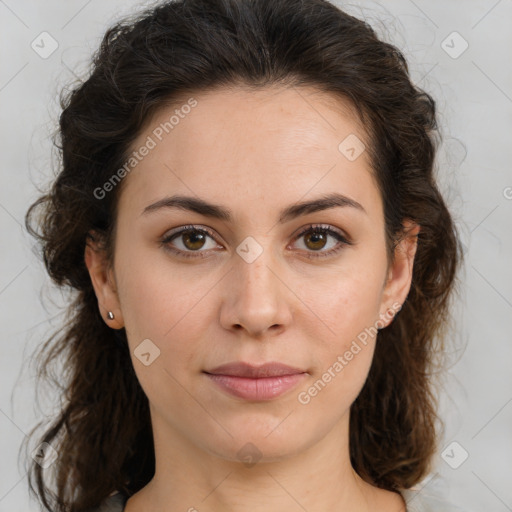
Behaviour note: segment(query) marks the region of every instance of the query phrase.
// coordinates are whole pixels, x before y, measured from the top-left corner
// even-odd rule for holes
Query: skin
[[[367,150],[350,162],[337,147],[351,133],[368,145],[367,135],[347,102],[312,88],[272,87],[256,91],[240,88],[218,89],[193,95],[199,104],[125,177],[119,203],[113,267],[108,265],[104,253],[92,245],[86,247],[85,259],[104,319],[114,329],[125,327],[137,377],[149,400],[156,452],[156,472],[152,482],[128,500],[126,511],[276,512],[281,511],[406,511],[402,496],[365,483],[351,467],[349,455],[349,410],[367,378],[377,340],[374,335],[342,370],[305,405],[298,401],[299,393],[308,390],[367,327],[388,325],[392,319],[386,312],[403,303],[410,289],[418,226],[403,221],[412,236],[405,237],[396,249],[393,263],[387,261],[382,200],[372,174]],[[248,401],[225,394],[202,372],[231,361],[245,361],[256,365],[275,360],[309,372],[296,388],[267,402]],[[195,196],[232,210],[232,221],[215,219],[183,209],[165,208],[142,215],[144,207],[172,194]],[[282,224],[278,222],[281,209],[298,202],[317,198],[336,191],[362,204],[364,211],[346,205],[299,216]],[[191,224],[212,229],[216,239],[207,236],[202,247],[179,236],[166,244],[196,256],[186,259],[168,251],[160,242],[172,229]],[[329,234],[323,247],[306,236],[296,237],[301,229],[317,222],[348,235],[353,245],[341,245]],[[173,115],[175,105],[160,109],[141,132],[132,148],[139,148],[156,127]],[[144,339],[150,339],[161,354],[147,367],[133,353]],[[250,235],[264,251],[249,264],[235,250]],[[237,454],[243,446],[257,463],[248,467]],[[341,250],[324,258],[307,258],[336,247]],[[108,310],[114,312],[115,320],[106,319]]]

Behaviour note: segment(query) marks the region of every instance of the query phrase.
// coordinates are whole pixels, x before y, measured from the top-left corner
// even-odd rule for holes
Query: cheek
[[[309,340],[315,340],[313,353],[315,358],[314,373],[298,402],[305,405],[310,402],[315,402],[317,406],[329,409],[332,405],[338,413],[348,409],[359,393],[367,377],[373,359],[381,303],[382,285],[382,276],[378,269],[365,273],[351,267],[351,271],[337,276],[331,283],[328,293],[320,293],[321,288],[315,288],[316,292],[310,295],[308,307],[322,320],[314,319],[307,328]]]
[[[379,317],[382,298],[382,282],[384,273],[376,269],[372,271],[357,269],[354,265],[334,274],[324,276],[323,278],[312,280],[308,294],[302,293],[301,299],[305,307],[305,311],[311,311],[307,316],[312,319],[309,326],[310,334],[318,338],[320,332],[324,333],[329,341],[326,345],[331,349],[343,350],[345,344],[354,338],[366,328],[374,326]]]
[[[186,381],[191,376],[186,373],[197,366],[198,342],[204,338],[201,331],[207,313],[201,300],[205,293],[199,285],[177,273],[172,273],[155,262],[148,264],[149,257],[135,253],[130,258],[119,259],[120,299],[132,362],[138,380],[150,402],[160,411],[189,410],[192,418],[200,418],[201,410],[197,410],[194,402],[184,390],[183,386],[188,387]],[[142,346],[147,347],[143,350],[150,353],[150,364],[146,366],[140,356]],[[170,423],[176,422],[176,418],[168,417]]]
[[[156,258],[146,250],[140,249],[124,254],[120,251],[121,256],[116,263],[120,286],[120,301],[127,333],[131,336],[134,342],[138,339],[151,338],[162,341],[174,331],[183,322],[190,322],[191,316],[197,314],[195,307],[199,300],[201,291],[200,280],[196,281],[184,278],[184,272],[178,272],[165,263],[165,258],[160,257]]]
[[[154,261],[148,265],[148,256],[137,252],[118,261],[118,273],[120,284],[120,301],[133,365],[142,386],[151,397],[155,393],[161,393],[162,386],[174,388],[172,376],[182,382],[187,368],[197,367],[198,343],[205,337],[202,333],[205,325],[212,325],[204,295],[209,288],[201,279],[194,281],[189,274],[173,272]],[[145,367],[137,357],[142,341],[150,339],[152,344],[145,342],[158,356],[150,366]]]
[[[330,324],[332,331],[327,338],[315,342],[314,351],[315,363],[311,377],[298,398],[298,402],[305,406],[309,404],[323,412],[323,417],[337,417],[347,411],[357,397],[365,382],[373,359],[377,332],[376,319],[378,315],[379,303],[377,290],[372,293],[370,289],[354,285],[354,287],[345,286],[343,296],[338,289],[337,299],[329,302],[331,320]]]
[[[304,388],[299,394],[297,399],[302,409],[302,413],[306,415],[313,431],[319,432],[336,423],[342,417],[349,413],[351,407],[363,387],[368,375],[374,352],[374,339],[367,341],[366,345],[356,341],[344,351],[335,355],[329,365],[325,367],[323,372],[311,380],[308,387]]]

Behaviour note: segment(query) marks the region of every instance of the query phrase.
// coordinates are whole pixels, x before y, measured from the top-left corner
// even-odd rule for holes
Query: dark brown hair
[[[460,245],[452,218],[435,183],[434,170],[437,131],[434,99],[411,83],[405,58],[396,47],[380,40],[368,24],[351,16],[325,0],[182,0],[162,3],[110,28],[94,56],[89,78],[61,96],[60,128],[56,142],[61,155],[59,172],[49,189],[28,209],[25,221],[28,231],[38,239],[46,268],[54,283],[73,292],[67,323],[46,342],[38,355],[40,377],[49,378],[51,365],[63,361],[64,373],[57,374],[63,398],[59,413],[39,441],[51,444],[58,452],[52,481],[37,462],[30,462],[29,485],[46,509],[53,512],[82,511],[97,505],[116,489],[131,495],[149,483],[155,471],[154,451],[148,401],[137,380],[128,351],[125,330],[111,330],[102,319],[84,259],[85,244],[92,229],[101,234],[108,254],[112,257],[116,211],[121,185],[101,199],[94,194],[124,164],[132,143],[151,116],[166,103],[186,94],[227,86],[258,88],[279,84],[290,87],[311,86],[351,102],[368,134],[373,171],[383,198],[388,251],[392,259],[395,242],[404,235],[402,221],[409,218],[421,226],[410,293],[395,321],[379,332],[375,355],[366,383],[350,411],[350,453],[353,467],[364,480],[391,491],[410,487],[426,475],[437,447],[437,403],[432,377],[436,371],[437,356],[443,352],[443,333],[449,318],[449,305],[461,256]]]

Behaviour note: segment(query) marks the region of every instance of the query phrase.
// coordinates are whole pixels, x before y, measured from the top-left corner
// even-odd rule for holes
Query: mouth
[[[242,362],[235,362],[226,364],[204,372],[209,379],[217,385],[220,390],[232,396],[251,401],[265,401],[279,397],[297,386],[309,374],[305,370],[275,362],[268,363],[258,366]]]

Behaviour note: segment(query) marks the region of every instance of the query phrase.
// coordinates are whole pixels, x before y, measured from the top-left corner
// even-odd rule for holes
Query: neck
[[[128,501],[125,512],[221,511],[226,512],[281,512],[285,510],[311,510],[334,511],[346,510],[362,512],[378,509],[383,511],[388,509],[380,505],[394,503],[394,512],[402,511],[403,500],[399,495],[378,489],[363,481],[353,469],[349,462],[348,416],[315,444],[304,449],[299,453],[273,460],[263,457],[253,465],[224,458],[201,449],[157,418],[153,418],[156,459],[155,475],[151,482]]]

